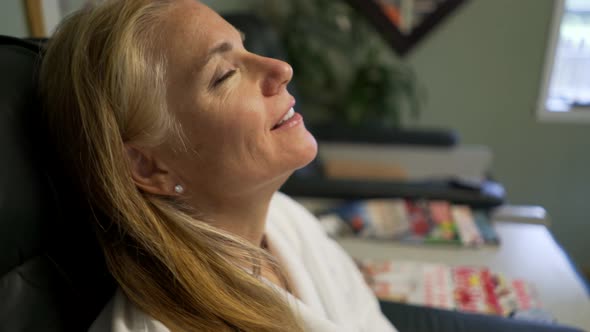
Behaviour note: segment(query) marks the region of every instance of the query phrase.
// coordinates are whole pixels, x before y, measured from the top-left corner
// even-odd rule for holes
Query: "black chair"
[[[56,168],[54,148],[48,145],[36,91],[38,65],[41,58],[38,44],[14,38],[0,36],[0,163],[0,331],[32,331],[64,332],[86,330],[114,292],[115,286],[105,267],[104,259],[90,226],[88,210],[69,184],[68,177]]]

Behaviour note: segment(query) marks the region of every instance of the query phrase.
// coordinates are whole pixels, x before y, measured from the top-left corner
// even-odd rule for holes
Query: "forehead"
[[[233,26],[228,23],[215,12],[204,4],[194,0],[181,0],[175,2],[173,9],[165,16],[163,24],[163,41],[164,45],[169,52],[170,58],[182,58],[188,55],[194,62],[195,58],[205,57],[209,48],[222,41],[232,38],[237,32]]]

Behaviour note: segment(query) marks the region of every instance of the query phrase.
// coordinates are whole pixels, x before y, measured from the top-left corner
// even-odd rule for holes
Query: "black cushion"
[[[88,210],[70,185],[66,174],[61,173],[55,150],[48,142],[36,89],[41,50],[39,44],[0,35],[0,134],[0,331],[79,331],[87,328],[113,293],[114,284],[105,267],[104,260],[90,226]]]

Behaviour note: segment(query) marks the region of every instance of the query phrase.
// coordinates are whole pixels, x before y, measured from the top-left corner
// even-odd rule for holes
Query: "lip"
[[[281,116],[276,119],[275,120],[272,125],[270,129],[272,131],[275,127],[286,115],[296,104],[296,100],[292,97],[288,107],[287,107],[286,111],[283,112]]]

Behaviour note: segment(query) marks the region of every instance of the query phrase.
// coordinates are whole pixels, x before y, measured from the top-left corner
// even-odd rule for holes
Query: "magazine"
[[[499,245],[499,239],[485,212],[481,211],[473,211],[469,206],[452,204],[446,201],[438,200],[429,201],[425,200],[381,199],[367,200],[348,202],[331,210],[324,214],[319,216],[320,221],[328,220],[332,223],[336,220],[341,220],[348,230],[357,237],[399,241],[413,243],[462,245],[476,247],[484,244]]]
[[[361,260],[359,264],[367,282],[376,295],[380,299],[438,308],[504,316],[509,316],[513,313],[541,308],[535,289],[529,282],[519,279],[512,279],[483,267],[459,266],[450,266],[443,264],[406,261],[383,261]]]

